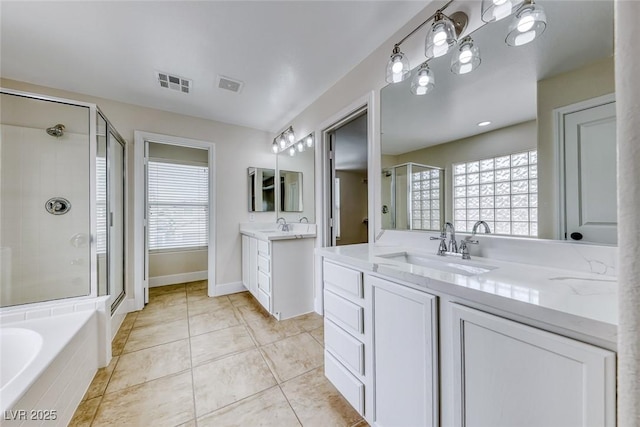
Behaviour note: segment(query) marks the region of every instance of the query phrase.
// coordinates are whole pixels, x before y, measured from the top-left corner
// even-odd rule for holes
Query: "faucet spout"
[[[289,231],[289,224],[287,224],[286,219],[282,217],[278,217],[276,221],[276,224],[279,225],[282,231]],[[282,222],[279,221],[283,220],[282,221]]]
[[[491,234],[491,231],[489,225],[484,221],[480,220],[475,223],[472,229],[472,236],[475,236],[477,232],[479,227],[482,226],[484,229],[484,233],[487,234]]]
[[[448,229],[450,230],[450,234],[449,251],[457,253],[458,252],[458,248],[456,240],[455,232],[455,228],[453,224],[450,222],[446,222],[442,230],[442,234],[446,236],[446,233]]]

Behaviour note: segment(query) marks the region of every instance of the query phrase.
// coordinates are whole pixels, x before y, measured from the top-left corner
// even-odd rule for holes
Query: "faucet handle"
[[[446,240],[446,236],[435,237],[431,236],[430,239],[431,240],[442,240],[442,241]]]
[[[471,259],[467,244],[477,244],[480,242],[477,240],[472,240],[470,239],[466,240],[462,239],[460,243],[460,252],[462,255],[462,259],[467,260]]]
[[[439,240],[440,242],[438,250],[436,254],[440,256],[445,256],[448,249],[447,250],[446,241],[446,236],[441,236],[439,237],[430,237],[430,240]]]

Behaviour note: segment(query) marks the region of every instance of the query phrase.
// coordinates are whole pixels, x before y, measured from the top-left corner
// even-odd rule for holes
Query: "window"
[[[106,168],[106,157],[96,157],[96,180],[97,184],[96,189],[96,206],[97,228],[96,238],[97,254],[106,254],[107,248],[107,196],[106,198],[107,191],[106,187],[107,183]]]
[[[495,234],[537,237],[537,223],[538,192],[537,185],[537,150],[453,165],[454,201],[454,218],[456,230],[470,232],[477,220],[485,220]]]
[[[185,248],[208,247],[208,167],[155,161],[148,161],[148,224],[149,250]]]
[[[411,164],[409,169],[411,186],[412,212],[412,218],[411,229],[422,230],[439,230],[441,227],[441,186],[440,186],[442,170],[432,168],[415,164]]]

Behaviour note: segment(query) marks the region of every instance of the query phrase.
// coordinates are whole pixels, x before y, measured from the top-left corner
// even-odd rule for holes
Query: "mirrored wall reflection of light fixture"
[[[296,154],[296,150],[294,146],[290,146],[288,151],[290,156],[294,156]]]
[[[478,68],[481,62],[479,47],[475,45],[471,37],[468,36],[462,39],[452,57],[451,66],[451,71],[456,74],[466,74]]]
[[[426,61],[419,67],[419,68],[412,80],[411,85],[411,92],[416,95],[424,95],[433,90],[435,86],[435,82],[434,73],[430,70]]]
[[[303,152],[305,148],[305,144],[304,144],[303,140],[301,140],[297,142],[295,146],[296,146],[296,150],[299,152]]]
[[[487,23],[501,20],[513,14],[522,4],[525,0],[482,0],[481,15],[482,20]]]
[[[305,138],[305,143],[306,147],[311,148],[313,145],[313,136],[311,134],[306,137]]]
[[[295,140],[295,134],[291,125],[289,127],[274,138],[272,145],[272,151],[276,154],[286,150],[289,146],[293,144]]]
[[[529,43],[541,35],[545,31],[547,20],[545,10],[540,6],[535,4],[534,0],[527,0],[516,13],[511,21],[505,41],[509,46],[520,46]]]
[[[386,81],[389,83],[396,83],[400,82],[404,80],[409,76],[410,72],[410,67],[409,62],[406,56],[400,50],[399,45],[395,44],[392,54],[387,64],[386,73]]]
[[[274,140],[272,144],[272,149],[273,153],[278,153],[279,149],[279,146],[275,139]]]

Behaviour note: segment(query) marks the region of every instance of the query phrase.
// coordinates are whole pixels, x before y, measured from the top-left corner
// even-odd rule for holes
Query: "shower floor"
[[[365,422],[334,388],[323,375],[323,317],[313,313],[278,322],[269,315],[248,292],[213,298],[206,296],[207,281],[150,288],[150,303],[141,311],[128,314],[113,342],[113,358],[109,366],[99,370],[71,422],[71,426],[230,426],[234,425],[295,426],[367,426]]]

